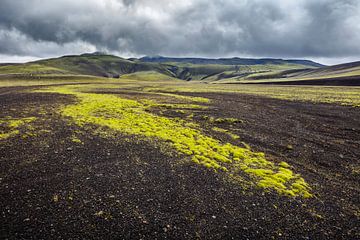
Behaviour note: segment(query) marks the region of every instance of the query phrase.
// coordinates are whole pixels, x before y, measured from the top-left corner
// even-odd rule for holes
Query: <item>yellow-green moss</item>
[[[197,97],[187,96],[171,93],[155,92],[151,92],[158,95],[170,97],[173,97],[182,100],[193,102],[205,103],[209,103],[210,101],[209,99],[201,97]]]
[[[228,130],[216,127],[213,127],[212,130],[218,132],[224,133],[230,136],[232,139],[236,140],[240,138],[239,136],[233,133]]]
[[[75,143],[83,144],[83,143],[80,139],[75,136],[72,136],[71,141]]]
[[[16,118],[16,119],[9,117],[4,118],[0,119],[0,140],[4,140],[11,137],[18,135],[20,133],[19,128],[35,120],[36,119],[35,117],[23,118]]]
[[[0,140],[3,140],[19,134],[19,131],[17,130],[11,130],[11,131],[4,133],[0,133]]]
[[[238,123],[243,121],[235,118],[217,118],[213,120],[215,123],[228,123],[232,124],[233,123]]]
[[[157,106],[155,102],[148,101],[144,104],[134,100],[124,99],[113,95],[85,93],[76,88],[68,87],[54,87],[47,91],[76,95],[79,101],[77,104],[65,106],[62,110],[62,115],[71,119],[80,126],[85,127],[90,124],[102,127],[104,131],[110,129],[128,134],[136,135],[147,138],[156,138],[169,143],[181,154],[189,156],[194,163],[199,164],[211,169],[232,173],[243,173],[247,174],[253,183],[262,188],[275,190],[279,193],[294,196],[310,197],[311,195],[309,187],[301,176],[295,174],[287,167],[283,164],[279,165],[269,161],[265,157],[263,153],[252,152],[248,147],[243,148],[229,143],[223,144],[218,140],[204,134],[198,129],[196,124],[178,119],[171,119],[149,113],[146,108]]]

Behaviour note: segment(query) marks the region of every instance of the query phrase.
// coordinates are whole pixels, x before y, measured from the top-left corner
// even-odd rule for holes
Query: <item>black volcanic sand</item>
[[[0,95],[0,116],[24,117],[31,116],[40,117],[32,125],[38,135],[22,139],[21,135],[2,141],[0,145],[1,239],[196,239],[359,239],[359,175],[352,170],[359,166],[360,112],[355,108],[325,104],[316,104],[284,101],[247,95],[181,93],[185,95],[202,96],[212,99],[211,108],[207,110],[195,110],[193,119],[203,127],[205,132],[217,138],[237,144],[244,141],[257,151],[263,151],[274,161],[286,160],[312,185],[315,197],[311,199],[296,199],[265,192],[257,188],[244,189],[238,184],[227,181],[225,176],[184,160],[174,152],[158,150],[164,145],[154,140],[144,140],[119,134],[107,139],[91,134],[59,116],[58,111],[60,104],[72,104],[75,99],[70,96],[41,93],[27,93],[13,90]],[[237,123],[210,123],[204,116],[212,116],[216,118],[233,117],[244,121]],[[230,130],[240,136],[240,140],[233,140],[225,134],[215,132],[210,129],[215,126]],[[170,110],[162,112],[165,116],[172,117],[179,116],[178,112]],[[83,143],[73,143],[74,134]],[[41,114],[41,110],[46,110],[46,114]]]

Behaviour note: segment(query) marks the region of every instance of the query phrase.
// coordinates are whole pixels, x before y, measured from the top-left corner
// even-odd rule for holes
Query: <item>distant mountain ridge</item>
[[[310,84],[312,79],[318,84],[322,83],[328,85],[360,85],[360,62],[356,62],[331,66],[324,66],[309,60],[289,60],[266,58],[259,59],[241,58],[221,58],[217,59],[199,58],[173,58],[157,56],[127,59],[101,52],[87,53],[79,55],[71,55],[20,64],[0,64],[0,77],[3,78],[20,76],[23,78],[34,78],[54,76],[91,76],[114,78],[146,79],[146,77],[170,80],[179,79],[189,81],[201,81],[209,83],[256,83],[283,84],[285,83],[294,84],[301,81],[301,84]]]
[[[299,64],[307,66],[316,67],[321,67],[326,66],[319,63],[310,60],[294,59],[286,60],[282,59],[268,58],[262,58],[258,59],[252,58],[241,58],[237,57],[231,58],[220,58],[216,59],[210,58],[176,58],[172,57],[154,56],[146,56],[139,59],[142,62],[146,62],[169,63],[180,63],[203,64],[210,64],[233,65],[254,65],[275,64],[273,65],[280,64]]]
[[[101,52],[96,52],[92,53],[86,53],[79,55],[71,55],[37,61],[27,64],[35,64],[46,67],[45,70],[38,66],[35,69],[42,73],[49,71],[52,73],[57,72],[59,73],[64,72],[77,74],[98,76],[107,77],[118,77],[127,74],[132,74],[138,72],[156,72],[172,78],[176,78],[184,80],[206,80],[211,77],[224,78],[257,72],[266,72],[278,70],[299,69],[312,69],[319,65],[313,62],[306,60],[259,59],[225,58],[216,59],[198,58],[169,58],[160,56],[156,56],[139,58],[131,58],[127,59]],[[19,65],[18,69],[22,68]]]

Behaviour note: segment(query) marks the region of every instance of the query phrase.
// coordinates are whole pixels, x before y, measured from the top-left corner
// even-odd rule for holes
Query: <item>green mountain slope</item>
[[[311,67],[323,67],[324,65],[308,60],[301,60],[295,59],[289,60],[269,58],[253,59],[255,58],[240,58],[236,57],[232,58],[220,58],[216,59],[204,58],[175,58],[159,56],[148,56],[138,59],[143,62],[171,63],[184,63],[208,65],[208,64],[227,65],[283,65],[290,64],[301,65]]]
[[[179,58],[151,57],[125,59],[121,57],[100,53],[66,56],[21,64],[0,64],[0,77],[12,75],[36,76],[49,75],[84,75],[102,77],[127,77],[144,79],[147,74],[149,78],[159,77],[163,79],[180,79],[190,81],[202,81],[218,83],[236,82],[237,83],[254,83],[259,81],[264,82],[275,82],[281,80],[299,80],[339,76],[345,77],[355,75],[359,70],[358,64],[328,67],[318,67],[322,65],[306,60],[259,59],[226,58],[216,59],[192,58]]]
[[[110,55],[88,54],[84,54],[79,56],[66,56],[58,58],[44,60],[36,62],[38,64],[49,67],[56,67],[65,70],[74,74],[92,75],[106,77],[118,76],[124,74],[136,72],[141,71],[150,71],[157,68],[152,64],[146,64],[135,62],[128,60],[115,56]]]
[[[311,85],[315,84],[320,85],[353,85],[360,86],[360,60],[359,62],[355,62],[330,66],[314,69],[295,69],[262,73],[257,73],[251,74],[244,76],[239,77],[235,77],[227,79],[222,78],[219,82],[226,83],[251,83],[284,84],[292,84]]]

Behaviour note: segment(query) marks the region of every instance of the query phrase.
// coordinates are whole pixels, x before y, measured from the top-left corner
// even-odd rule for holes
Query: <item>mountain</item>
[[[224,74],[220,76],[228,76],[229,73],[238,74],[242,74],[245,72],[266,72],[278,70],[297,69],[310,68],[315,66],[310,66],[306,60],[301,60],[302,62],[289,62],[288,60],[270,59],[242,59],[238,58],[226,59],[177,58],[167,58],[159,56],[127,59],[99,52],[87,53],[80,55],[72,55],[15,65],[6,65],[0,66],[0,74],[73,74],[88,75],[106,77],[118,77],[125,74],[130,74],[138,72],[146,72],[153,71],[174,78],[186,80],[205,80],[213,75]]]
[[[200,81],[218,83],[260,83],[283,84],[293,84],[300,82],[299,84],[314,84],[310,81],[315,81],[315,84],[344,85],[359,85],[360,73],[360,62],[349,63],[333,66],[326,66],[307,60],[287,60],[266,58],[260,59],[228,58],[211,59],[201,58],[170,58],[159,56],[127,59],[105,53],[98,52],[94,53],[87,53],[80,55],[72,55],[20,64],[0,64],[0,77],[19,76],[26,78],[33,76],[56,75],[67,76],[81,75],[101,77],[119,77],[143,80],[150,79],[180,79],[190,81]]]
[[[160,56],[146,56],[139,59],[142,62],[146,62],[169,63],[180,63],[203,64],[210,64],[233,65],[263,65],[267,64],[278,65],[291,64],[295,64],[313,67],[323,67],[324,65],[308,60],[288,60],[268,58],[257,59],[249,58],[240,58],[236,57],[232,58],[221,58],[217,59],[205,58],[172,58]]]
[[[236,76],[243,76],[249,74],[265,72],[270,72],[293,69],[309,69],[321,67],[324,65],[308,60],[289,60],[266,58],[261,59],[241,58],[221,58],[217,59],[203,58],[172,58],[160,56],[146,56],[137,60],[144,63],[156,63],[169,66],[169,70],[173,73],[175,77],[186,80],[216,81],[223,78],[228,78]]]
[[[97,76],[108,77],[118,76],[124,74],[136,72],[141,71],[149,71],[154,69],[157,67],[150,64],[139,63],[132,61],[123,58],[111,55],[104,54],[96,52],[91,54],[86,53],[81,55],[65,56],[58,58],[42,60],[34,63],[46,66],[59,68],[74,74],[91,75]]]

